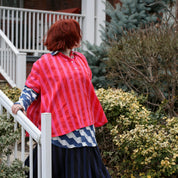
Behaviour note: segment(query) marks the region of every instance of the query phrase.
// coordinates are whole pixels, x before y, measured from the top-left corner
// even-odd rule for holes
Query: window
[[[15,7],[23,7],[23,1],[25,0],[0,0],[0,5],[2,6]]]

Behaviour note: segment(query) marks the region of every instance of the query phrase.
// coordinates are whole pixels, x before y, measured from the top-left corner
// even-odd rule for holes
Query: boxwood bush
[[[168,118],[158,114],[153,113],[146,109],[140,102],[144,98],[135,96],[137,95],[133,92],[125,92],[119,89],[98,89],[96,92],[105,112],[109,122],[105,127],[97,129],[97,138],[99,146],[100,147],[103,159],[113,177],[172,177],[178,173],[178,118]]]
[[[178,117],[169,118],[159,113],[154,113],[150,111],[141,104],[146,99],[142,96],[138,96],[133,92],[125,92],[120,89],[107,89],[99,88],[96,92],[108,119],[108,123],[103,127],[96,129],[96,135],[98,143],[104,163],[107,167],[112,177],[113,178],[124,177],[122,178],[133,177],[153,178],[162,177],[175,177],[178,173]],[[9,177],[7,176],[23,177],[24,171],[20,168],[21,164],[19,162],[12,164],[10,168],[2,162],[0,164],[0,177]],[[15,101],[18,99],[21,90],[8,88],[3,91],[8,95],[8,97]],[[2,122],[1,126],[5,126]],[[15,135],[12,135],[12,140],[13,138]],[[10,138],[11,136],[6,137]]]

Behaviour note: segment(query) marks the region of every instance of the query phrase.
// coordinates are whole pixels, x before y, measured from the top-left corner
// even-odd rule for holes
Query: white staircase
[[[12,87],[17,87],[21,89],[25,86],[24,85],[26,78],[26,54],[24,53],[20,53],[7,37],[0,28],[0,72],[7,81]]]
[[[30,178],[33,178],[33,144],[35,143],[37,144],[38,154],[38,177],[41,178],[50,178],[52,177],[52,173],[51,152],[51,114],[49,113],[43,113],[41,119],[41,131],[21,112],[23,111],[18,111],[17,115],[14,115],[11,110],[11,108],[13,104],[5,94],[0,90],[0,115],[5,114],[7,115],[7,118],[13,117],[15,122],[14,129],[15,130],[17,129],[17,125],[21,127],[21,149],[20,151],[21,155],[17,154],[17,140],[14,146],[14,148],[13,155],[9,155],[7,158],[7,163],[10,164],[10,156],[14,159],[18,159],[22,161],[23,163],[25,160],[25,132],[27,131],[29,134],[29,146],[30,164],[29,168],[30,174]]]

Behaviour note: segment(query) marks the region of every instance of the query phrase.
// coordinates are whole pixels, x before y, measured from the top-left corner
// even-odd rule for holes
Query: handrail
[[[38,177],[41,178],[51,178],[52,176],[52,169],[51,148],[51,113],[42,113],[41,116],[41,131],[24,115],[22,111],[18,110],[17,114],[13,114],[11,110],[13,103],[0,89],[0,114],[3,114],[3,107],[8,112],[6,112],[8,119],[11,114],[13,118],[14,117],[15,124],[14,125],[14,130],[16,130],[17,126],[17,121],[21,127],[21,160],[24,164],[25,146],[25,132],[26,130],[29,134],[29,169],[29,176],[33,178],[33,141],[36,141],[37,145],[38,152],[37,157]],[[17,157],[17,140],[16,140],[14,148],[14,155],[16,159]],[[10,164],[10,155],[8,155],[7,158],[7,163]]]
[[[1,29],[0,30],[0,36],[2,36],[2,37],[6,42],[8,46],[12,49],[15,54],[19,54],[19,52],[12,42],[10,41]]]
[[[23,125],[24,129],[32,136],[35,141],[40,143],[41,141],[41,132],[28,118],[24,115],[22,111],[18,111],[16,115],[12,113],[11,108],[13,104],[13,103],[0,89],[0,103],[4,103],[3,104],[9,113],[22,125]]]

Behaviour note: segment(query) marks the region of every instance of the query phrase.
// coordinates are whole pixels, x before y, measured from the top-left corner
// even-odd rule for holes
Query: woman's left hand
[[[17,113],[20,109],[26,116],[26,113],[23,107],[19,104],[14,104],[12,107],[12,112],[13,114],[17,114]]]

